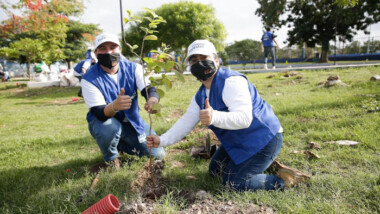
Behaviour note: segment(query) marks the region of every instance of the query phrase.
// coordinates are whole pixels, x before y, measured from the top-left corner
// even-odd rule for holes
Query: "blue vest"
[[[273,38],[273,34],[269,31],[268,31],[264,33],[262,37],[263,45],[265,47],[274,47]]]
[[[251,124],[248,128],[236,130],[229,130],[218,128],[212,125],[208,126],[216,135],[235,164],[240,164],[254,155],[258,152],[271,141],[281,127],[280,122],[269,105],[261,97],[254,86],[249,82],[248,82],[250,94],[251,94],[252,104],[253,109],[252,111],[253,119]],[[209,99],[210,106],[215,110],[219,111],[228,112],[228,108],[223,101],[222,96],[222,92],[224,88],[225,81],[228,77],[235,76],[242,76],[247,79],[245,76],[235,71],[232,71],[225,68],[220,68],[213,79],[210,90]],[[205,87],[203,84],[196,94],[195,98],[198,105],[203,109],[205,96]]]
[[[136,83],[135,74],[136,64],[128,61],[125,57],[121,57],[119,64],[119,69],[117,75],[118,80],[118,84],[109,76],[107,74],[101,67],[99,63],[97,63],[91,67],[87,73],[82,77],[87,81],[97,87],[103,95],[107,104],[113,102],[117,97],[121,90],[119,89],[124,88],[125,90],[125,95],[131,96],[135,95],[132,101],[131,109],[120,111],[113,117],[117,118],[121,123],[126,117],[137,132],[139,137],[144,135],[144,122],[139,114],[139,110],[137,94],[137,87]],[[87,121],[90,121],[96,117],[89,111],[87,115]]]
[[[77,64],[74,68],[75,71],[80,74],[83,74],[82,69],[83,65],[86,61],[90,61],[90,65],[92,60],[91,58],[83,60]]]

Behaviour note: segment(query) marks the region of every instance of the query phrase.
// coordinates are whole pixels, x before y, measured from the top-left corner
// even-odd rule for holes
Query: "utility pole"
[[[336,56],[337,42],[337,10],[335,13],[335,41],[334,56],[334,65],[336,65]]]
[[[367,45],[367,53],[371,52],[369,51],[370,49],[370,37],[371,31],[371,27],[370,27],[368,40]]]
[[[124,31],[123,18],[123,14],[122,10],[123,12],[122,5],[122,0],[119,0],[120,6],[120,12],[121,26],[122,40],[123,43],[124,41]]]

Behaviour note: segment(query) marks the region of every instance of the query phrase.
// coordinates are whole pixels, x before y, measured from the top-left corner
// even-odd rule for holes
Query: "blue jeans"
[[[213,156],[209,168],[209,172],[212,176],[221,175],[223,180],[223,184],[237,190],[251,190],[253,191],[261,189],[265,190],[284,189],[284,181],[275,175],[262,174],[272,163],[279,154],[282,144],[282,133],[277,133],[275,137],[262,149],[256,154],[242,163],[235,165],[225,150],[223,146],[219,147],[215,154]],[[254,141],[250,142],[254,144]]]
[[[275,66],[276,64],[276,60],[275,47],[264,47],[265,64],[267,64],[268,59],[268,55],[270,54],[272,58],[272,65]]]
[[[116,159],[118,156],[118,150],[125,152],[131,155],[136,155],[140,157],[144,155],[149,156],[149,150],[146,145],[146,141],[141,144],[138,140],[137,132],[129,122],[125,123],[119,122],[116,118],[112,117],[105,121],[101,121],[96,118],[89,122],[89,130],[91,134],[95,139],[103,155],[104,161],[108,161]],[[164,149],[161,147],[157,148],[151,148],[151,156],[157,159],[162,159],[165,155]],[[144,122],[146,136],[150,135],[149,134],[149,125]],[[156,134],[152,129],[152,135]]]

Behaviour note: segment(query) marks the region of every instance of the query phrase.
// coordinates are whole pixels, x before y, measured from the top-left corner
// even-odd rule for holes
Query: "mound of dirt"
[[[236,202],[228,201],[219,201],[212,198],[206,191],[200,190],[195,195],[190,193],[184,193],[188,198],[193,200],[193,202],[188,204],[186,208],[182,210],[174,213],[183,214],[193,213],[200,214],[205,214],[209,213],[220,214],[271,214],[276,213],[272,208],[260,206],[253,204],[237,204]],[[152,200],[148,200],[144,202],[141,201],[133,203],[127,204],[122,204],[119,212],[116,213],[120,214],[137,214],[160,213],[155,204]]]
[[[138,214],[159,213],[160,210],[156,207],[157,200],[166,194],[166,188],[162,176],[162,171],[164,168],[165,162],[161,160],[157,160],[152,163],[148,162],[141,171],[139,171],[135,180],[132,184],[132,191],[139,194],[139,199],[129,203],[120,202],[121,206],[117,214]],[[270,214],[274,213],[274,210],[268,207],[263,207],[253,204],[241,204],[231,201],[219,201],[213,198],[210,194],[203,190],[199,190],[198,192],[190,191],[182,191],[178,193],[179,197],[183,198],[186,202],[185,208],[183,210],[176,212],[181,214],[194,213],[200,214],[205,213],[225,213],[229,214],[242,213],[251,213]]]

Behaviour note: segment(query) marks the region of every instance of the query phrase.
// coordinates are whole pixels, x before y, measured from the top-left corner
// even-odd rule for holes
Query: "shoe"
[[[115,159],[110,161],[105,162],[105,163],[108,167],[109,168],[113,170],[114,171],[118,171],[120,168],[120,162],[118,158]]]
[[[274,161],[272,165],[276,171],[276,175],[284,181],[285,187],[285,188],[289,188],[293,187],[297,184],[300,183],[304,183],[308,181],[311,177],[311,176],[305,174],[297,170],[291,168],[279,163],[278,161]]]
[[[91,167],[90,172],[90,174],[95,174],[99,172],[101,170],[108,170],[113,171],[111,172],[118,171],[120,168],[120,162],[118,158],[115,159],[110,161],[98,163]]]
[[[267,70],[268,69],[267,64],[264,64],[264,69]]]
[[[276,66],[272,66],[272,69],[276,69]]]

